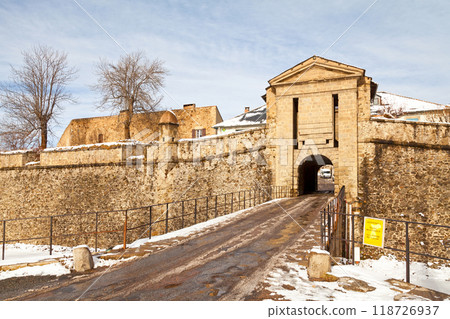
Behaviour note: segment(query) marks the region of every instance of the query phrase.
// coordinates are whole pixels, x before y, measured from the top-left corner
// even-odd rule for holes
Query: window
[[[380,105],[380,97],[378,96],[377,95],[374,99],[374,100],[373,104],[376,105]]]
[[[297,140],[298,136],[297,137],[298,125],[298,98],[293,98],[293,133],[294,149],[298,149],[298,144]]]
[[[201,137],[206,136],[206,129],[193,129],[192,132],[192,138],[197,138]]]
[[[98,134],[98,143],[103,143],[104,141],[104,139],[103,134]]]
[[[338,94],[334,94],[332,95],[333,105],[333,111],[334,109],[333,116],[333,131],[334,143],[334,147],[338,147],[339,143],[338,142],[338,116],[339,102],[339,98]]]
[[[338,94],[334,94],[332,95],[333,99],[333,103],[335,111],[338,111],[339,101]]]

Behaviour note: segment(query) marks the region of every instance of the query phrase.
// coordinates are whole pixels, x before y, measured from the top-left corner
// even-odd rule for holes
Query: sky
[[[77,100],[76,104],[67,104],[59,119],[51,144],[55,145],[71,119],[111,114],[97,109],[100,96],[90,88],[97,82],[95,67],[101,57],[113,62],[126,52],[143,51],[150,60],[161,59],[169,73],[166,79],[161,107],[169,109],[182,108],[183,104],[194,103],[198,106],[217,105],[224,119],[228,119],[243,112],[245,105],[254,108],[264,104],[262,97],[268,84],[268,80],[314,55],[320,56],[365,69],[367,75],[379,84],[379,90],[450,105],[450,2],[443,1],[338,0],[334,1],[278,0],[215,1],[147,0],[126,1],[112,0],[7,1],[0,0],[0,82],[8,82],[11,65],[19,68],[22,63],[22,53],[41,43],[67,53],[69,64],[78,69],[78,77],[67,87]]]

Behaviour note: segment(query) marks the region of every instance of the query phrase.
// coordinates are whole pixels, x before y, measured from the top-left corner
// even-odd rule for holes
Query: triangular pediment
[[[275,77],[269,81],[270,85],[289,84],[294,83],[314,81],[325,80],[358,76],[364,76],[365,71],[362,69],[319,57],[312,57],[308,59]]]

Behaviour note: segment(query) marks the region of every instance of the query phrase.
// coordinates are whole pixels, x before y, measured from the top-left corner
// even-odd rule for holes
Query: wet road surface
[[[277,256],[305,234],[304,229],[319,217],[319,211],[331,196],[326,194],[314,194],[263,205],[253,209],[248,213],[240,215],[225,225],[203,233],[170,248],[102,272],[81,276],[76,279],[59,281],[58,287],[35,292],[16,298],[22,300],[242,300],[252,292],[258,284],[270,270]]]

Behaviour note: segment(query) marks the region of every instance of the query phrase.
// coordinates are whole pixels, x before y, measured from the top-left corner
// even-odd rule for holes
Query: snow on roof
[[[213,128],[228,127],[236,127],[262,125],[266,123],[266,105],[256,108],[245,113],[243,113],[233,118],[214,125]]]
[[[442,104],[434,103],[395,94],[386,92],[377,92],[377,96],[379,96],[381,100],[379,105],[371,105],[371,110],[373,114],[380,110],[385,106],[389,106],[396,110],[401,110],[405,113],[410,113],[426,111],[441,110],[446,108],[446,106]]]

